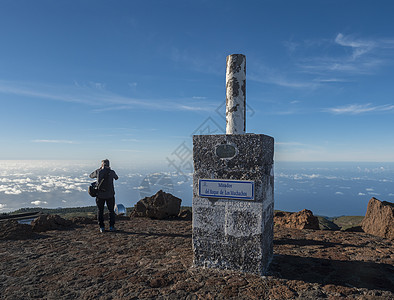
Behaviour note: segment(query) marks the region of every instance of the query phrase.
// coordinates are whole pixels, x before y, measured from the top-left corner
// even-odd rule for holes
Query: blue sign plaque
[[[214,198],[234,199],[238,200],[254,200],[254,181],[231,180],[213,179],[199,179],[199,197]]]

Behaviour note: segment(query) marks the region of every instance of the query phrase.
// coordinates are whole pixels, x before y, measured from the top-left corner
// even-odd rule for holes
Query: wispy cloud
[[[303,50],[312,49],[314,53],[318,53],[318,55],[304,56],[298,58],[297,65],[304,72],[316,74],[322,76],[330,76],[334,75],[343,77],[349,75],[372,74],[376,72],[379,67],[383,66],[389,61],[393,61],[394,39],[387,38],[385,39],[377,39],[359,38],[352,35],[346,35],[342,33],[338,33],[333,40],[323,39],[318,43],[312,43],[307,41],[298,45],[297,49],[299,48]],[[318,81],[324,84],[324,78]]]
[[[123,139],[120,141],[125,142],[140,142],[140,140],[136,139]]]
[[[183,64],[188,68],[195,71],[203,73],[208,74],[222,75],[222,68],[224,61],[221,55],[217,57],[215,53],[211,57],[203,56],[197,52],[193,53],[189,50],[183,49],[179,49],[174,47],[169,51],[170,55],[170,59],[174,62],[178,64]]]
[[[330,108],[325,109],[325,111],[335,114],[350,114],[354,115],[366,113],[377,112],[385,112],[394,111],[394,105],[382,105],[374,106],[370,103],[366,104],[352,104],[345,106],[336,107]]]
[[[320,83],[344,83],[351,82],[354,80],[351,80],[343,78],[315,78],[313,81]]]
[[[199,106],[195,105],[197,106],[183,105],[179,105],[179,109],[181,110],[194,111],[205,111],[210,112],[212,111],[212,107],[205,107],[205,106],[203,107]]]
[[[26,82],[8,81],[0,80],[0,93],[52,100],[56,101],[71,102],[95,106],[115,104],[127,104],[146,105],[146,101],[138,100],[132,98],[124,97],[117,95],[105,90],[105,83],[95,83],[81,84],[76,82],[72,85],[51,85],[34,82]]]
[[[305,144],[298,142],[275,142],[275,145],[288,146],[306,146]]]
[[[295,80],[287,78],[283,75],[278,74],[277,71],[275,72],[262,72],[261,74],[257,75],[258,74],[253,74],[248,76],[248,80],[250,80],[266,84],[271,84],[283,87],[300,89],[305,88],[315,88],[320,84],[309,80]]]
[[[338,33],[335,39],[335,43],[342,46],[347,47],[351,47],[353,51],[352,55],[352,59],[356,59],[365,54],[369,52],[374,48],[378,46],[376,42],[368,40],[364,40],[356,39],[350,36],[346,36],[341,33]]]
[[[34,140],[31,142],[38,143],[46,143],[63,144],[75,144],[75,142],[70,140],[59,140],[43,139],[36,139],[38,140]]]
[[[337,76],[360,75],[364,75],[373,74],[377,68],[384,64],[384,59],[375,58],[377,57],[364,58],[360,60],[354,60],[353,58],[343,57],[314,57],[310,58],[304,58],[297,66],[306,72],[315,74],[319,76],[332,76],[333,74]],[[324,83],[324,77],[318,80],[320,83]]]
[[[92,106],[94,112],[102,112],[114,110],[128,110],[143,109],[165,111],[196,111],[207,110],[211,111],[215,109],[214,105],[210,101],[201,105],[202,97],[193,97],[180,99],[176,101],[165,99],[138,99],[117,94],[106,89],[105,83],[89,82],[87,84],[75,82],[71,85],[67,86],[57,85],[48,85],[39,83],[8,81],[0,80],[0,93],[34,98],[38,98],[56,101],[71,102]]]

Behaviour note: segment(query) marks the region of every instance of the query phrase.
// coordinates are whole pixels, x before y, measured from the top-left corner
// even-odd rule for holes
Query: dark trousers
[[[100,198],[96,198],[96,204],[98,209],[97,213],[98,223],[100,227],[104,227],[104,205],[106,202],[107,207],[109,211],[109,222],[110,226],[114,226],[115,224],[115,214],[114,210],[115,202],[115,198],[113,197],[111,198],[104,199]]]

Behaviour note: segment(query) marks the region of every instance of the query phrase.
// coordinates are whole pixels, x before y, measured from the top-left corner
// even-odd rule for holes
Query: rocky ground
[[[307,229],[292,229],[275,226],[274,250],[275,256],[267,276],[263,277],[236,272],[207,269],[197,269],[192,267],[191,221],[177,220],[152,220],[144,218],[122,219],[117,222],[117,232],[100,233],[96,224],[82,224],[62,230],[54,230],[38,233],[32,232],[29,225],[21,226],[9,223],[7,232],[4,221],[0,238],[0,299],[29,299],[33,298],[48,299],[318,299],[322,298],[335,299],[394,299],[394,244],[389,240],[358,232],[327,231]]]

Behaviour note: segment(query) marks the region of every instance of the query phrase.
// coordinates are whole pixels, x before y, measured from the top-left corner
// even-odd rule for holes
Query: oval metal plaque
[[[216,155],[220,158],[224,159],[228,159],[232,158],[237,154],[237,150],[235,146],[227,144],[222,144],[217,146],[216,147]]]

